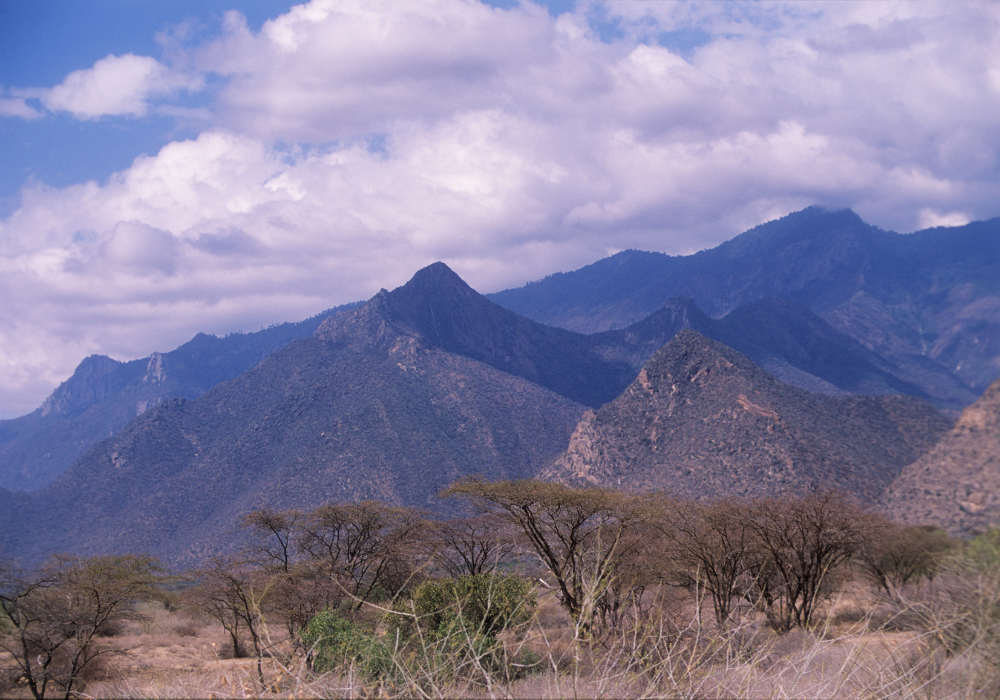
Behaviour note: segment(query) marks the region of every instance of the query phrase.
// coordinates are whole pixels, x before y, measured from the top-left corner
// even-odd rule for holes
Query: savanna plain
[[[242,524],[251,543],[237,555],[173,576],[144,556],[56,557],[31,570],[3,564],[0,695],[14,698],[45,697],[542,697],[967,698],[1000,694],[1000,531],[990,530],[971,540],[955,540],[931,528],[899,526],[832,492],[792,499],[729,500],[706,503],[533,481],[492,483],[468,480],[454,484],[447,493],[466,506],[459,517],[432,520],[418,511],[371,502],[325,506],[309,512],[261,510],[246,514]]]

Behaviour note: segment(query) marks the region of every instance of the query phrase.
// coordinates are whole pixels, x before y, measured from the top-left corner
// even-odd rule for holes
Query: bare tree
[[[515,533],[511,531],[507,522],[493,513],[485,513],[477,516],[428,523],[429,537],[425,538],[426,550],[451,577],[458,578],[464,575],[491,573],[502,562],[518,550]]]
[[[99,656],[124,653],[122,648],[96,641],[98,633],[116,621],[133,616],[131,605],[134,601],[151,596],[162,571],[156,561],[148,556],[99,556],[87,560],[64,556],[55,557],[37,570],[24,571],[10,564],[0,564],[0,615],[10,624],[0,628],[0,649],[10,654],[22,673],[33,696],[40,699],[54,687],[60,689],[66,698],[73,696],[84,673]]]
[[[856,504],[835,493],[825,493],[796,499],[764,499],[752,502],[743,510],[745,521],[744,526],[754,539],[746,557],[750,577],[771,624],[777,631],[786,631],[794,626],[805,627],[809,625],[817,606],[828,590],[832,572],[861,550],[871,534],[867,524],[871,516]]]
[[[643,527],[649,515],[646,499],[601,488],[576,489],[561,484],[527,480],[488,483],[480,480],[463,480],[452,485],[441,494],[464,498],[483,513],[493,513],[518,528],[555,580],[561,596],[561,602],[585,636],[590,636],[598,603],[614,579],[616,568],[641,543],[641,538],[626,536],[635,529]]]
[[[908,582],[932,577],[945,554],[954,546],[954,542],[940,529],[924,526],[905,527],[874,516],[870,524],[872,535],[858,553],[857,562],[861,570],[875,587],[882,590],[890,597],[898,599],[900,591]]]
[[[187,593],[188,604],[206,613],[221,624],[231,638],[233,658],[242,658],[248,655],[242,645],[241,630],[245,630],[249,636],[257,662],[258,679],[263,683],[262,663],[263,647],[261,631],[262,613],[267,584],[265,578],[239,560],[217,558],[193,574],[200,583]]]
[[[251,530],[255,539],[248,551],[248,558],[266,569],[288,573],[295,563],[294,540],[302,516],[300,512],[294,510],[284,511],[275,511],[271,509],[259,509],[247,514],[242,521],[243,526]]]
[[[415,569],[413,559],[416,545],[425,523],[420,513],[411,509],[388,506],[372,501],[365,501],[361,503],[329,505],[317,509],[305,515],[299,530],[298,547],[316,564],[321,567],[349,594],[358,599],[358,607],[378,591],[394,594],[411,580]]]
[[[746,593],[748,569],[748,552],[753,540],[748,521],[742,514],[743,505],[731,499],[705,504],[692,502],[682,503],[665,503],[660,516],[655,522],[663,541],[663,552],[670,571],[668,576],[675,585],[707,592],[712,600],[717,623],[722,626],[729,620],[733,612],[733,604]]]

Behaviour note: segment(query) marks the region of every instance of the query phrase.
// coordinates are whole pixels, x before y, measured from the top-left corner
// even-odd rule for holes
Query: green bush
[[[322,673],[337,670],[345,672],[352,668],[367,680],[382,679],[393,667],[389,649],[372,635],[367,633],[358,626],[344,619],[333,610],[327,609],[316,615],[301,632],[302,641],[310,656],[310,665],[315,672]]]
[[[967,569],[977,571],[1000,571],[1000,528],[994,527],[981,534],[968,543],[961,557],[961,562]]]
[[[460,617],[462,627],[467,627],[481,635],[492,638],[505,629],[515,628],[530,619],[536,605],[535,596],[528,582],[514,576],[506,576],[495,574],[475,574],[442,581],[427,581],[416,589],[413,596],[414,607],[423,628],[439,636],[453,630]]]

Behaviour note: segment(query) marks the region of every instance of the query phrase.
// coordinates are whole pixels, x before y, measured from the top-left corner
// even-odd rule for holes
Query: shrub
[[[375,680],[385,676],[392,667],[392,660],[387,647],[353,623],[343,618],[336,612],[328,609],[317,614],[301,632],[302,641],[309,654],[310,664],[313,670],[319,673],[352,668],[367,680]]]
[[[536,604],[535,598],[529,583],[514,576],[501,576],[489,574],[475,574],[442,581],[428,581],[420,585],[414,592],[413,601],[414,607],[425,629],[440,632],[447,630],[458,617],[479,634],[494,638],[501,631],[521,625],[530,619]]]

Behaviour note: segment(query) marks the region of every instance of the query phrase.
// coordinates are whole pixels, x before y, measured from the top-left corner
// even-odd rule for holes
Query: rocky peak
[[[111,394],[111,388],[106,377],[122,363],[102,355],[91,355],[83,360],[69,379],[64,382],[45,400],[39,410],[43,417],[51,414],[64,415],[81,412]]]
[[[143,382],[156,384],[166,382],[166,373],[163,364],[163,358],[162,354],[158,352],[153,352],[148,361],[145,373],[143,377]]]

